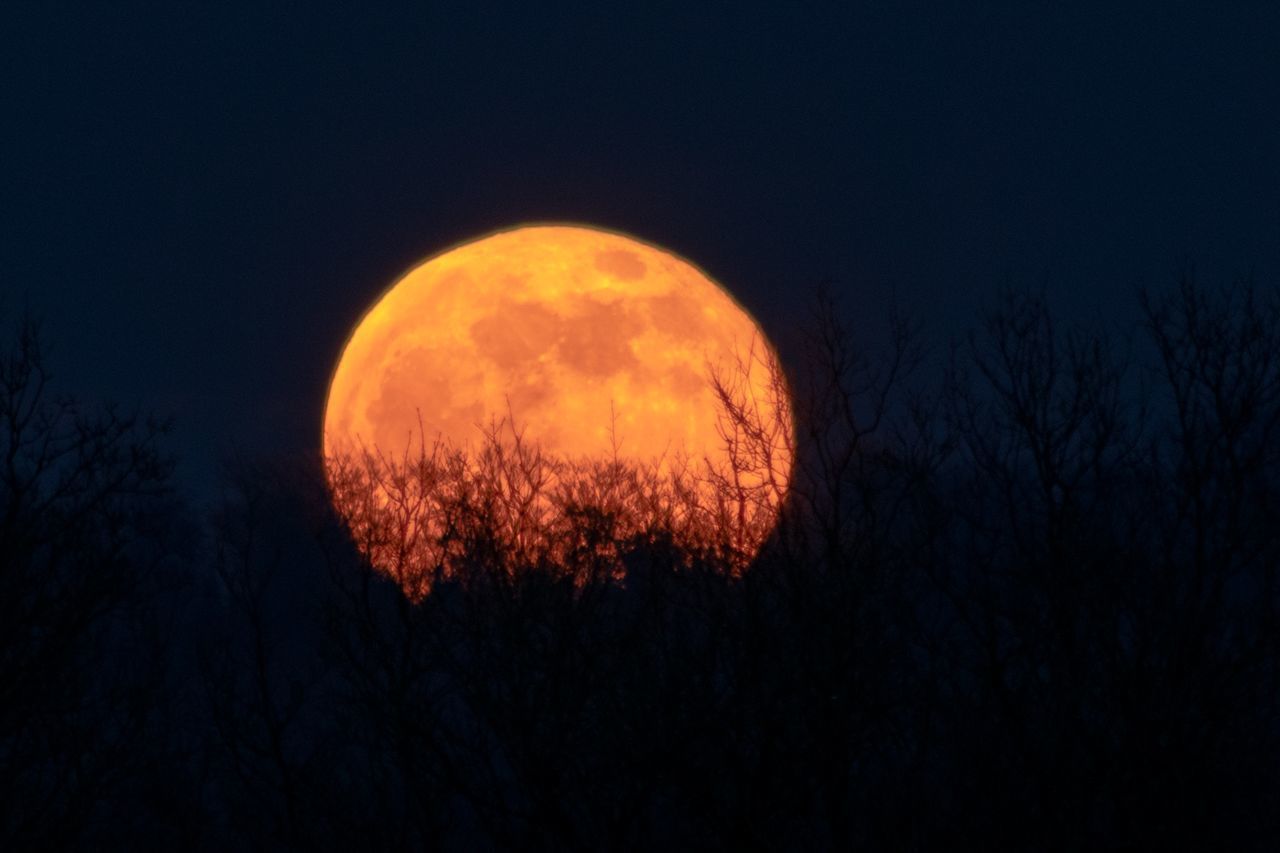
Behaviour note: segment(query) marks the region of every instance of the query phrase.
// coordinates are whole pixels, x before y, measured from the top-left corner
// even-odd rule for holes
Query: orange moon
[[[389,288],[354,327],[333,374],[324,415],[323,447],[327,458],[364,447],[397,459],[421,434],[462,449],[477,443],[488,424],[508,417],[545,451],[573,460],[621,457],[639,463],[665,465],[678,457],[714,466],[728,463],[722,408],[711,383],[714,372],[740,373],[740,386],[764,419],[791,428],[790,402],[778,390],[775,352],[752,317],[703,271],[671,252],[618,233],[583,226],[537,225],[502,231],[456,246],[413,267]],[[792,461],[780,453],[777,459],[784,481]]]

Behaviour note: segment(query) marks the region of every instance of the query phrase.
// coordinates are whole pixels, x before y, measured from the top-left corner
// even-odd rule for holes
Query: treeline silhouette
[[[1280,298],[1249,286],[1214,291],[1185,280],[1173,293],[1143,297],[1143,321],[1129,339],[1056,322],[1040,297],[1010,294],[954,352],[940,382],[926,375],[919,335],[900,319],[880,356],[860,350],[830,296],[819,295],[785,383],[795,400],[795,426],[760,423],[730,376],[718,377],[725,441],[737,443],[727,472],[691,466],[675,479],[621,460],[551,460],[509,424],[496,424],[472,456],[424,440],[397,459],[372,454],[322,461],[231,461],[217,510],[202,518],[175,495],[162,424],[119,409],[87,407],[51,392],[37,326],[23,323],[0,363],[0,849],[851,849],[888,850],[1273,849],[1280,838],[1280,589],[1280,449]],[[789,483],[767,475],[794,459]]]

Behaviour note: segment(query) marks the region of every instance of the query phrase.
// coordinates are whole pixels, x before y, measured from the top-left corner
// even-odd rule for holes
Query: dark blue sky
[[[1280,14],[1275,3],[967,3],[790,4],[692,3],[593,4],[572,14],[527,3],[321,8],[320,4],[34,3],[7,9],[0,31],[0,217],[0,310],[12,316],[25,299],[46,321],[63,387],[147,405],[175,416],[185,478],[207,484],[219,453],[235,445],[267,453],[314,446],[327,377],[352,321],[405,266],[458,240],[524,220],[576,220],[628,231],[681,252],[711,271],[777,334],[797,315],[796,301],[820,278],[835,279],[859,325],[873,328],[895,298],[940,338],[965,327],[1004,285],[1041,287],[1066,311],[1124,319],[1132,313],[1134,286],[1167,287],[1189,263],[1207,280],[1226,283],[1248,273],[1267,286],[1280,284]]]

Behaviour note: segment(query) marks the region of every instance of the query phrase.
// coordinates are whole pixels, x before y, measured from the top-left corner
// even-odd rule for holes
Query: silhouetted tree
[[[1275,686],[1276,456],[1271,441],[1280,412],[1275,357],[1280,324],[1277,301],[1247,288],[1213,294],[1186,282],[1173,297],[1146,297],[1146,327],[1154,364],[1123,358],[1098,334],[1063,333],[1039,298],[1012,297],[989,319],[986,336],[974,339],[967,364],[974,378],[953,374],[947,403],[952,452],[937,482],[936,522],[922,566],[945,599],[940,626],[928,647],[942,713],[930,734],[942,784],[934,804],[937,844],[1045,849],[1189,846],[1264,849],[1275,836],[1277,733]]]
[[[114,407],[90,406],[54,392],[37,323],[24,319],[0,356],[0,847],[7,849],[60,849],[125,841],[147,802],[146,780],[164,775],[158,748],[148,737],[159,724],[157,707],[164,676],[156,623],[149,619],[144,605],[156,591],[155,577],[175,555],[175,520],[169,486],[170,464],[159,446],[165,425]]]
[[[498,847],[594,848],[625,838],[636,846],[1070,849],[1227,840],[1239,848],[1276,834],[1269,817],[1276,794],[1275,470],[1277,305],[1250,290],[1213,294],[1187,283],[1172,297],[1147,300],[1146,339],[1125,356],[1103,335],[1062,329],[1040,299],[1011,295],[954,359],[936,395],[909,387],[920,357],[910,325],[898,321],[884,359],[859,351],[831,299],[819,299],[802,361],[773,387],[796,398],[795,424],[764,423],[731,375],[715,377],[731,468],[712,479],[721,497],[699,505],[697,491],[616,462],[574,469],[497,430],[475,460],[437,449],[395,462],[369,455],[338,468],[337,494],[385,495],[354,517],[359,546],[389,547],[397,566],[426,556],[429,595],[389,596],[364,573],[329,618],[344,674],[381,734],[367,745],[372,754],[397,756],[394,789],[414,794],[399,814],[424,816],[410,837],[484,838]],[[740,571],[734,526],[786,491],[778,527],[748,571]],[[776,453],[795,461],[791,482],[779,483]]]
[[[28,326],[1,364],[0,586],[0,843],[8,847],[133,846],[275,849],[1195,849],[1271,850],[1280,836],[1280,595],[1280,297],[1252,286],[1213,291],[1187,281],[1171,294],[1143,296],[1143,322],[1130,340],[1061,324],[1039,297],[1009,294],[930,386],[914,327],[898,319],[880,356],[858,347],[834,300],[821,295],[789,372],[753,357],[713,377],[727,462],[645,466],[620,459],[556,459],[500,420],[470,454],[425,440],[396,459],[365,452],[333,460],[232,465],[199,553],[171,544],[192,537],[170,505],[158,428],[131,416],[50,398],[34,329]],[[157,597],[151,576],[194,576],[186,603]],[[745,370],[769,369],[768,400],[753,400]],[[762,418],[784,393],[795,400],[795,420]]]

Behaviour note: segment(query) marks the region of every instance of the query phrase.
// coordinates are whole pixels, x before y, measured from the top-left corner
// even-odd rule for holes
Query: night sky
[[[528,3],[423,4],[400,8],[118,2],[107,4],[30,3],[7,9],[0,30],[0,217],[0,309],[10,320],[26,306],[44,319],[61,388],[172,414],[182,481],[200,492],[211,486],[219,458],[235,448],[266,454],[314,451],[328,376],[356,317],[405,268],[455,242],[524,221],[580,221],[629,232],[688,256],[718,278],[775,334],[783,336],[817,281],[833,280],[856,326],[871,334],[895,302],[917,315],[936,341],[968,328],[1003,286],[1043,289],[1061,311],[1122,321],[1134,314],[1134,287],[1168,288],[1189,267],[1206,283],[1280,282],[1280,13],[1274,3],[1042,3],[594,4],[572,13]]]

